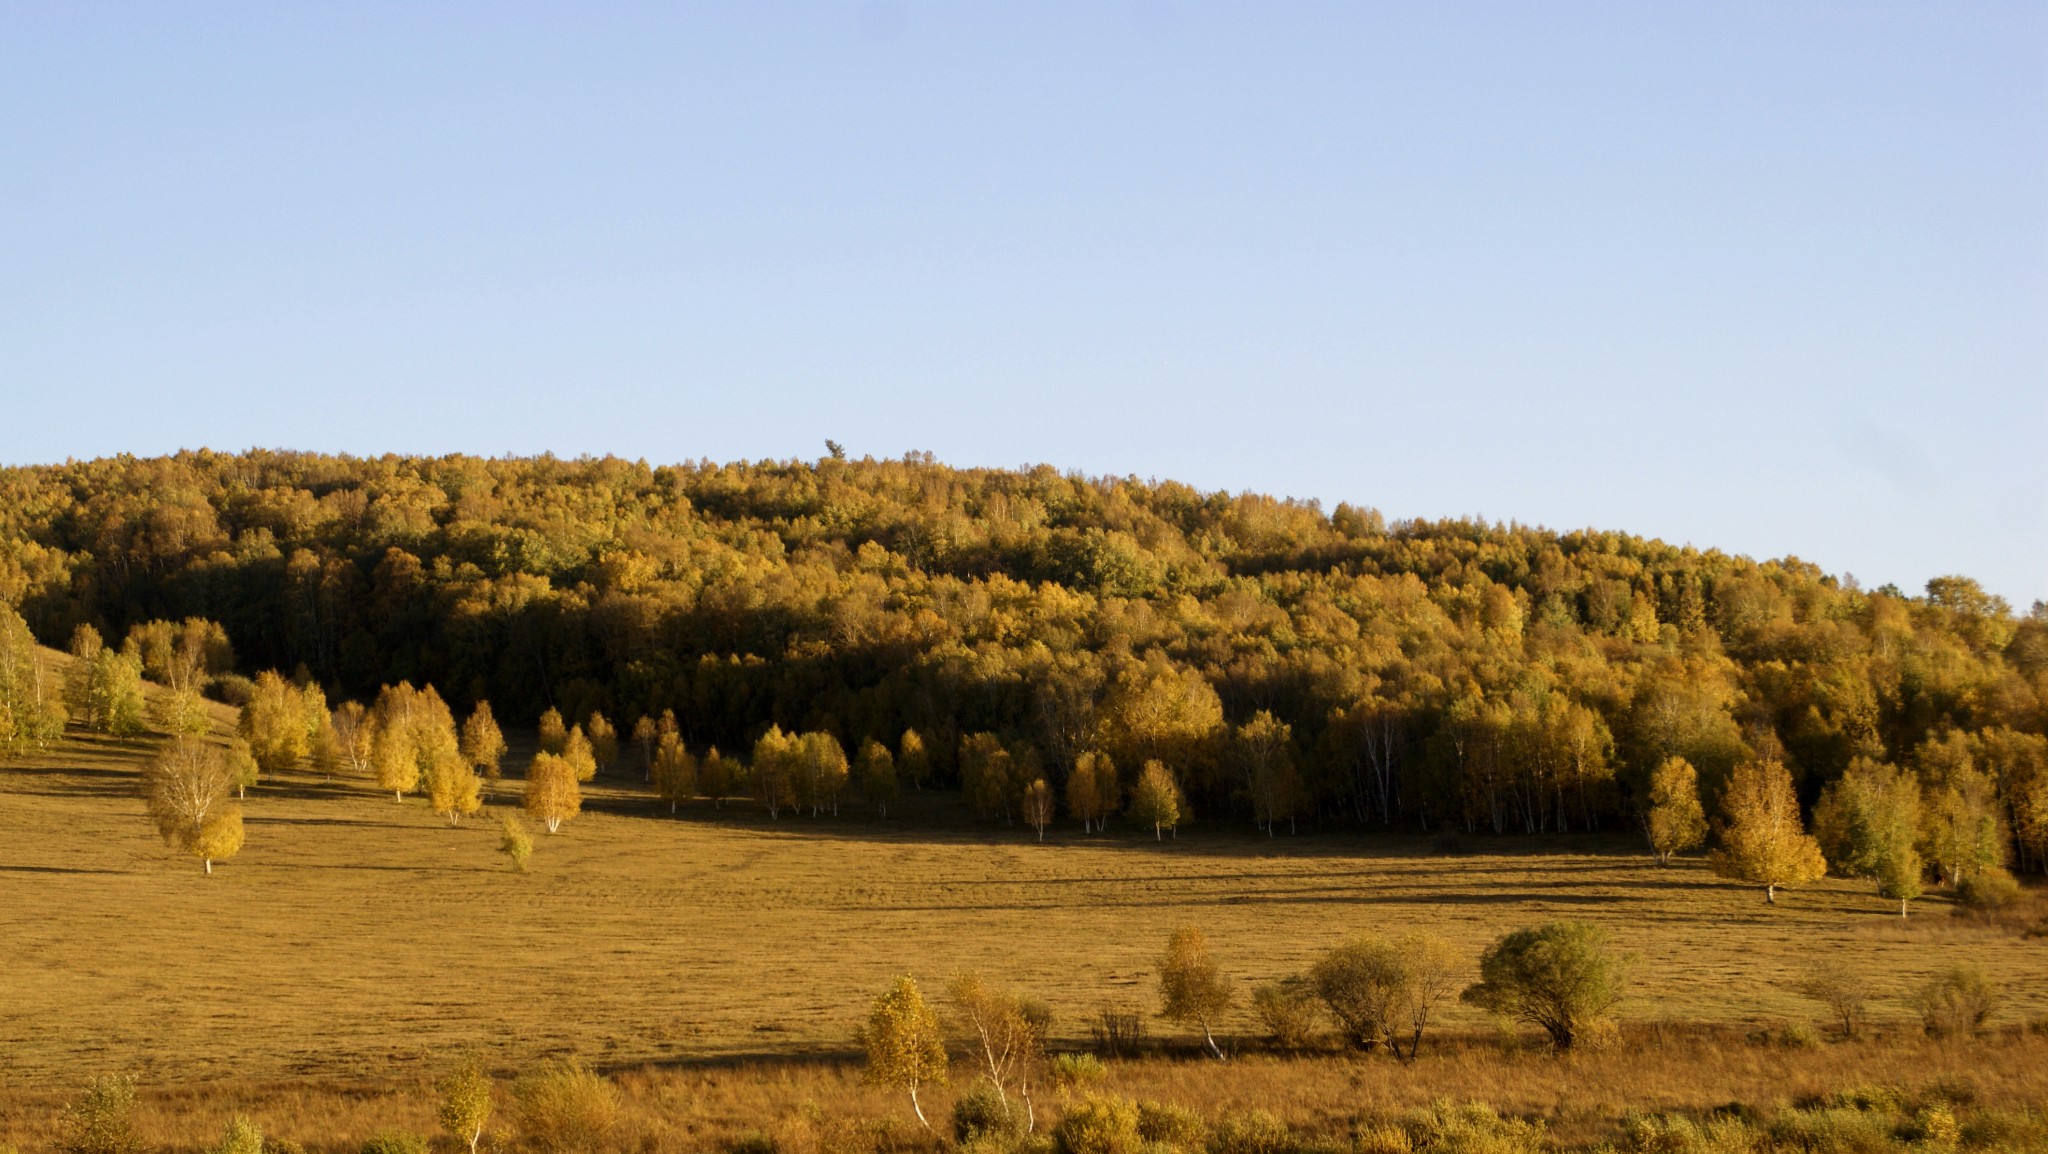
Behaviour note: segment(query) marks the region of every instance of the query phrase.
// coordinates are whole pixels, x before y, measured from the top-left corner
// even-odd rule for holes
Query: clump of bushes
[[[1290,978],[1281,982],[1262,985],[1253,990],[1252,1007],[1263,1026],[1268,1042],[1276,1048],[1289,1050],[1304,1048],[1312,1042],[1319,1026],[1320,1010],[1314,990],[1300,978]]]
[[[1026,1127],[1024,1111],[1019,1104],[1009,1101],[992,1082],[984,1079],[954,1101],[953,1110],[953,1128],[955,1140],[963,1146],[988,1140],[1006,1142],[1023,1134]]]
[[[1139,1111],[1136,1103],[1121,1097],[1092,1094],[1070,1107],[1063,1115],[1054,1129],[1053,1136],[1056,1154],[1140,1154],[1145,1144],[1139,1128]]]
[[[1507,1018],[1539,1026],[1548,1034],[1557,1050],[1568,1050],[1582,1041],[1602,1037],[1599,1026],[1623,992],[1626,963],[1607,949],[1605,932],[1587,923],[1563,921],[1506,935],[1486,950],[1481,959],[1481,981],[1465,990],[1462,999]]]
[[[1202,1154],[1209,1147],[1210,1131],[1200,1116],[1189,1110],[1167,1104],[1141,1102],[1138,1106],[1138,1132],[1143,1141],[1164,1154]]]
[[[1995,912],[2011,908],[2019,902],[2021,895],[2020,885],[2011,873],[2001,868],[1989,868],[1967,876],[1956,888],[1956,899],[1967,909],[1979,912]]]

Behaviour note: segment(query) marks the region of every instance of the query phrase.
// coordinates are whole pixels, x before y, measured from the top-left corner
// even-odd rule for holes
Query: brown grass
[[[400,805],[362,783],[288,774],[251,792],[245,850],[210,878],[158,842],[133,787],[149,745],[83,738],[0,771],[0,941],[7,942],[0,1008],[0,1094],[17,1105],[67,1093],[90,1075],[121,1070],[216,1101],[206,1082],[256,1096],[284,1120],[303,1107],[352,1135],[370,1112],[425,1110],[411,1088],[466,1049],[505,1069],[548,1056],[573,1056],[612,1068],[845,1056],[866,1002],[892,975],[911,971],[930,983],[972,967],[1048,1001],[1063,1044],[1085,1037],[1085,1016],[1104,1003],[1150,1006],[1152,959],[1175,924],[1200,922],[1229,971],[1247,985],[1301,970],[1318,951],[1359,929],[1430,929],[1471,957],[1503,931],[1565,916],[1602,923],[1637,961],[1626,1018],[1736,1024],[1819,1017],[1788,986],[1810,959],[1838,957],[1861,969],[1880,998],[1895,998],[1936,968],[1969,961],[2005,982],[2007,1024],[2048,1016],[2048,949],[2001,924],[1950,918],[1946,899],[1927,898],[1903,925],[1865,884],[1830,879],[1765,907],[1758,892],[1718,881],[1696,860],[1659,869],[1627,837],[1485,840],[1464,857],[1432,856],[1424,839],[1333,834],[1266,839],[1232,826],[1201,824],[1162,846],[1139,834],[1085,837],[1064,823],[1038,845],[1025,828],[967,824],[952,796],[912,795],[884,823],[849,807],[843,818],[770,820],[750,807],[697,807],[672,820],[630,774],[596,784],[584,815],[539,845],[529,876],[509,871],[488,816],[512,801],[509,782],[486,814],[452,829],[413,798]],[[1547,1109],[1581,1090],[1554,1072],[1585,1067],[1584,1104],[1636,1099],[1630,1059],[1600,1055],[1557,1061],[1491,1056],[1445,1082],[1516,1108]],[[1339,1062],[1287,1074],[1312,1112],[1324,1085],[1332,1103],[1428,1099],[1418,1067]],[[695,1096],[735,1080],[786,1079],[878,1114],[885,1110],[830,1063],[655,1071],[633,1077]],[[1919,1049],[1850,1047],[1811,1054],[1743,1048],[1729,1078],[1756,1064],[1868,1063],[1912,1073]],[[1209,1067],[1140,1066],[1127,1076],[1201,1082]],[[1446,1025],[1479,1036],[1489,1024],[1458,1007]],[[1905,1021],[1896,1001],[1879,1003],[1878,1018]],[[1741,1098],[1731,1081],[1705,1097]]]

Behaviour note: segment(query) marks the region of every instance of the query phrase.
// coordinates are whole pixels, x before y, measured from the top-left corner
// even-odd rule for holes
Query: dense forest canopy
[[[1385,522],[1377,512],[1126,478],[946,467],[929,457],[656,466],[616,459],[348,457],[252,450],[0,469],[0,590],[45,644],[61,645],[79,623],[116,638],[144,620],[204,617],[225,624],[243,673],[301,670],[335,698],[370,698],[387,682],[433,683],[457,708],[487,698],[507,720],[530,721],[547,708],[628,718],[673,708],[688,742],[744,750],[769,726],[834,732],[848,749],[919,729],[945,781],[969,735],[990,734],[1058,781],[1087,750],[1105,752],[1128,781],[1149,758],[1172,765],[1203,815],[1331,823],[1541,831],[1632,821],[1652,768],[1673,755],[1693,763],[1709,796],[1739,760],[1776,755],[1792,768],[1807,804],[1858,757],[1996,782],[2022,864],[2038,865],[2048,818],[2048,606],[2021,615],[1965,577],[1938,578],[1919,596],[1860,589],[1795,559],[1762,562],[1611,532],[1568,532],[1468,521]]]

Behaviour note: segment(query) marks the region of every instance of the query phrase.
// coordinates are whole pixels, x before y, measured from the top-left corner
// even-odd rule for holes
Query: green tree
[[[0,600],[0,757],[27,747],[47,745],[61,737],[66,718],[59,681],[46,673],[34,639],[25,622],[7,601]]]
[[[1233,986],[1209,952],[1205,937],[1197,926],[1186,925],[1174,931],[1159,961],[1158,980],[1162,1017],[1188,1028],[1199,1028],[1208,1049],[1214,1057],[1221,1059],[1223,1054],[1214,1037],[1213,1026],[1228,1010],[1234,999]]]
[[[1698,794],[1696,773],[1691,764],[1681,757],[1671,757],[1664,760],[1652,774],[1646,816],[1647,836],[1660,864],[1666,864],[1673,855],[1695,848],[1705,841],[1707,825]]]
[[[498,852],[505,854],[511,862],[516,872],[524,873],[534,848],[531,836],[517,815],[507,813],[500,818],[501,839]]]
[[[1899,901],[1901,918],[1907,916],[1909,900],[1919,895],[1923,864],[1915,844],[1920,828],[1921,796],[1917,779],[1894,766],[1858,756],[1843,775],[1824,790],[1814,816],[1815,836],[1833,868],[1843,876],[1876,878],[1881,896]]]
[[[1720,847],[1710,855],[1710,864],[1718,875],[1765,886],[1768,903],[1775,904],[1775,888],[1813,881],[1826,874],[1826,861],[1816,841],[1805,832],[1789,773],[1779,761],[1768,759],[1743,762],[1732,771],[1721,799],[1723,822]]]
[[[1465,989],[1462,999],[1505,1017],[1533,1024],[1545,1030],[1558,1050],[1572,1049],[1620,1000],[1625,984],[1626,962],[1608,951],[1605,932],[1584,922],[1558,921],[1539,928],[1514,931],[1495,942],[1480,958],[1481,981]]]
[[[80,1097],[67,1105],[60,1116],[57,1149],[64,1154],[135,1154],[143,1148],[135,1131],[133,1117],[136,1095],[133,1077],[119,1075],[108,1075],[93,1079]]]
[[[870,1083],[907,1091],[918,1120],[929,1131],[931,1127],[917,1097],[922,1086],[947,1082],[948,1062],[938,1015],[925,1001],[912,977],[902,976],[873,1003],[863,1037],[867,1059],[867,1079]]]

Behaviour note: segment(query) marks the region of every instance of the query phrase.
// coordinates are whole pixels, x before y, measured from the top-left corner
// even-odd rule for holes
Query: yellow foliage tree
[[[1666,864],[1672,855],[1697,847],[1705,840],[1707,826],[1698,795],[1696,771],[1688,761],[1679,757],[1669,757],[1652,774],[1646,823],[1647,835],[1659,864]]]
[[[1723,792],[1721,845],[1709,858],[1716,874],[1765,886],[1768,904],[1775,904],[1775,888],[1811,882],[1825,875],[1827,865],[1817,841],[1806,833],[1789,772],[1777,758],[1744,761],[1735,767]]]
[[[557,833],[561,825],[580,813],[581,797],[576,772],[564,758],[556,754],[542,753],[536,756],[528,770],[523,805],[528,814],[544,824],[550,834]]]
[[[201,858],[208,875],[214,862],[234,856],[244,842],[241,812],[232,799],[234,784],[220,747],[183,734],[166,743],[145,771],[143,785],[147,807],[165,842]]]

